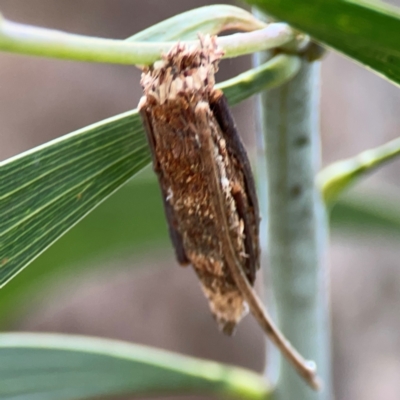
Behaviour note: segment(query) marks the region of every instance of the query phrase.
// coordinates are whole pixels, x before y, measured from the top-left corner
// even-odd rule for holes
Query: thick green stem
[[[309,62],[304,59],[300,71],[293,80],[262,95],[260,107],[261,130],[265,143],[265,148],[268,188],[267,192],[268,216],[268,246],[271,284],[275,302],[278,325],[295,348],[305,357],[316,362],[319,374],[323,381],[323,390],[317,393],[308,388],[288,363],[284,359],[280,363],[275,397],[281,400],[331,399],[329,332],[329,318],[327,296],[327,283],[325,265],[325,254],[327,231],[325,208],[320,195],[315,185],[315,177],[320,164],[319,133],[319,62]]]

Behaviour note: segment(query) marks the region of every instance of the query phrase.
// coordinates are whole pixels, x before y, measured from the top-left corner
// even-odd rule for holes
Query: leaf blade
[[[0,224],[0,251],[1,277],[0,282],[4,284],[27,264],[43,252],[51,243],[73,226],[95,206],[99,204],[136,173],[149,163],[150,156],[143,128],[136,112],[128,112],[67,135],[40,147],[37,151],[30,151],[24,156],[20,156],[1,164],[2,178],[0,184],[0,214],[4,214]],[[108,152],[104,151],[104,156],[99,156],[98,152],[91,151],[98,143],[98,137],[109,141]],[[9,182],[14,183],[11,195],[6,195]],[[114,126],[113,139],[109,138],[110,129]],[[30,173],[21,174],[26,168],[25,164],[29,166]],[[26,205],[34,211],[26,215]],[[61,177],[65,178],[62,186],[58,187]],[[29,186],[33,176],[34,187]],[[36,249],[30,248],[36,242]],[[70,168],[73,163],[76,168]]]
[[[330,220],[333,229],[341,233],[351,233],[352,235],[365,236],[373,235],[375,237],[383,234],[388,238],[392,238],[396,240],[400,233],[400,194],[398,188],[389,185],[379,186],[374,190],[371,188],[359,188],[350,191],[339,198],[330,211]]]
[[[348,159],[338,161],[328,166],[318,173],[317,178],[317,183],[321,191],[324,201],[329,205],[333,204],[339,195],[345,190],[359,181],[363,177],[375,171],[376,169],[400,156],[400,139],[397,138],[382,145],[362,152],[356,156]]]
[[[250,31],[265,28],[266,24],[260,21],[247,11],[235,6],[222,5],[212,5],[202,7],[182,13],[152,26],[127,39],[129,41],[145,41],[154,42],[161,41],[192,40],[197,39],[199,32],[215,34],[228,30]]]
[[[99,396],[126,394],[131,393],[138,394],[193,393],[200,392],[247,399],[264,399],[269,397],[270,391],[263,378],[255,373],[239,368],[222,365],[215,362],[205,361],[143,346],[110,340],[64,335],[32,334],[1,334],[0,339],[0,399],[18,398],[20,400],[45,399],[52,400],[83,399]]]
[[[400,29],[400,9],[377,1],[353,0],[304,0],[300,2],[293,0],[284,1],[278,0],[246,0],[249,4],[253,4],[268,14],[289,23],[294,27],[310,35],[315,39],[325,44],[359,62],[395,83],[400,85],[400,37],[398,33]]]

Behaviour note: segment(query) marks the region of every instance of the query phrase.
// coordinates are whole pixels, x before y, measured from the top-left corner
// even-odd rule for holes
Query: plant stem
[[[278,326],[295,348],[308,359],[314,360],[323,381],[323,390],[316,394],[302,382],[285,360],[280,361],[278,380],[276,390],[276,398],[284,400],[330,399],[331,393],[330,374],[329,319],[326,288],[326,272],[324,268],[324,259],[327,233],[325,208],[315,184],[315,178],[320,162],[319,137],[319,62],[309,62],[304,59],[300,71],[293,80],[260,96],[261,133],[265,142],[265,152],[267,173],[268,233],[268,243],[270,266],[270,275],[275,302]]]
[[[167,52],[172,46],[174,42],[135,42],[91,37],[10,22],[2,18],[0,22],[0,51],[79,61],[127,64],[148,65],[158,60],[163,52]],[[292,30],[287,24],[281,23],[269,24],[266,28],[247,33],[236,34],[218,38],[218,43],[225,52],[225,57],[234,57],[280,46],[293,40],[295,36]],[[188,41],[188,45],[198,45],[199,41]]]

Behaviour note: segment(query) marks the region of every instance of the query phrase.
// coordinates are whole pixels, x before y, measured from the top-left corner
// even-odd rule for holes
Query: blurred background
[[[243,366],[261,371],[264,364],[264,339],[252,317],[246,317],[233,340],[219,333],[192,270],[177,266],[167,234],[159,193],[150,169],[140,175],[104,203],[32,264],[0,292],[0,328],[4,331],[42,331],[75,333],[122,339]],[[400,389],[400,233],[394,229],[390,233],[380,230],[372,234],[366,229],[355,229],[343,216],[340,224],[336,224],[331,236],[329,259],[331,286],[333,366],[336,399],[399,399]],[[139,82],[140,72],[133,67],[55,61],[0,53],[0,156],[2,160],[81,127],[136,107],[141,94]],[[337,54],[330,52],[322,63],[322,156],[324,165],[383,143],[399,135],[400,90],[384,80]],[[9,20],[100,37],[125,38],[155,23],[184,11],[212,3],[207,1],[107,0],[0,0],[0,10]],[[254,150],[254,100],[250,99],[232,110],[250,153]],[[399,163],[394,162],[363,182],[363,188],[381,193],[400,184]],[[242,58],[223,62],[217,78],[221,81],[251,67],[251,58]],[[127,210],[122,218],[120,209]]]

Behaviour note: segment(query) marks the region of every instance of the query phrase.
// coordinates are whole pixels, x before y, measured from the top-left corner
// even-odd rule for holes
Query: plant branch
[[[161,54],[168,51],[173,44],[172,42],[132,42],[124,40],[105,39],[74,34],[11,22],[1,18],[0,23],[0,51],[79,61],[125,64],[148,65],[159,59]],[[295,34],[289,26],[283,23],[269,24],[266,28],[246,33],[235,34],[218,38],[218,44],[225,52],[225,57],[229,58],[251,53],[256,51],[274,48],[294,40]],[[188,41],[189,45],[198,45],[199,41]]]

